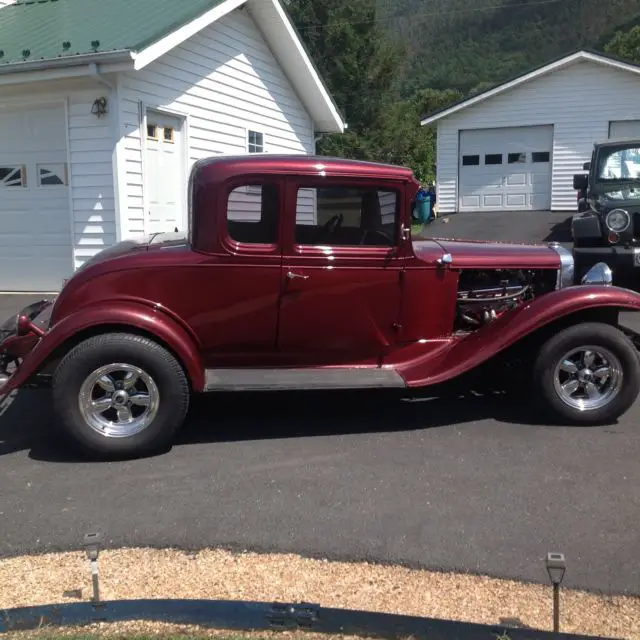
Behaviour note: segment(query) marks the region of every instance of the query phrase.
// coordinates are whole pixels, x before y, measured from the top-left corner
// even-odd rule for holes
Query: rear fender
[[[181,363],[191,382],[192,388],[196,391],[204,390],[205,382],[204,369],[196,337],[187,329],[159,308],[129,302],[125,303],[111,302],[109,304],[86,307],[74,313],[64,317],[50,329],[24,358],[19,369],[2,391],[3,395],[27,383],[32,376],[37,373],[52,356],[65,352],[74,345],[81,334],[94,335],[101,332],[101,326],[108,332],[114,327],[121,331],[132,330],[142,331],[166,346],[171,350]]]
[[[436,359],[426,356],[400,366],[398,370],[411,387],[423,386],[445,382],[471,370],[541,329],[548,327],[552,328],[564,319],[579,322],[582,314],[588,319],[592,319],[594,311],[601,310],[616,313],[620,311],[640,311],[640,294],[630,290],[612,286],[596,286],[578,285],[559,290],[537,298],[527,305],[505,314],[489,325],[473,333],[453,341],[450,348],[439,353]]]

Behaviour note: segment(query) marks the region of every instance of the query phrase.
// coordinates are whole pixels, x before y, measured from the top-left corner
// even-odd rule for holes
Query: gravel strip
[[[157,640],[199,640],[211,638],[221,640],[367,640],[366,638],[341,635],[333,635],[306,633],[289,631],[277,632],[232,632],[224,630],[206,629],[190,626],[140,622],[120,623],[116,630],[115,625],[103,623],[83,627],[82,630],[73,629],[53,630],[43,629],[31,632],[22,632],[11,635],[7,634],[0,637],[18,640],[57,640],[61,639],[80,640]]]
[[[105,600],[139,598],[193,598],[317,603],[323,606],[407,614],[498,625],[506,618],[515,618],[534,628],[550,630],[552,603],[550,587],[473,576],[439,573],[394,566],[384,566],[366,563],[346,563],[304,558],[294,555],[269,555],[209,550],[193,553],[174,550],[128,549],[102,552],[99,560],[102,596]],[[0,559],[0,608],[88,600],[91,596],[90,565],[82,552]],[[605,596],[563,589],[561,597],[561,629],[569,632],[640,640],[640,597]]]

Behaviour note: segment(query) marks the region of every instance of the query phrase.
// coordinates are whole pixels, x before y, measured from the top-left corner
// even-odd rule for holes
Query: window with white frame
[[[249,153],[264,153],[264,137],[263,133],[249,130],[247,137],[247,148]]]
[[[66,186],[68,181],[67,176],[67,168],[66,163],[55,163],[53,164],[38,164],[37,168],[38,186],[42,187],[49,186]]]
[[[0,187],[27,187],[26,178],[26,166],[17,166],[13,165],[11,166],[0,166]]]

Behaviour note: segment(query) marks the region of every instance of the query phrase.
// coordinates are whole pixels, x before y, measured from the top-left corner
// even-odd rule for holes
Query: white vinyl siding
[[[574,211],[576,206],[575,193],[572,185],[573,175],[582,171],[582,164],[590,159],[594,142],[608,140],[610,121],[629,119],[637,110],[640,94],[640,77],[628,72],[603,66],[593,62],[584,61],[532,80],[528,83],[457,112],[438,121],[437,179],[439,213],[450,213],[458,210],[459,131],[464,130],[503,127],[523,127],[541,125],[553,125],[551,209]]]
[[[257,222],[261,219],[262,197],[262,187],[258,185],[253,187],[248,185],[235,188],[229,195],[227,203],[227,216],[229,220],[241,222]]]
[[[143,175],[143,160],[139,127],[140,101],[148,108],[166,109],[188,116],[188,171],[196,160],[215,155],[247,153],[247,136],[249,130],[264,133],[264,153],[294,153],[307,154],[315,152],[314,127],[310,117],[250,17],[238,9],[191,38],[141,71],[122,74],[119,83],[121,90],[121,131],[125,136],[123,154],[126,168],[123,174],[127,215],[123,221],[123,237],[139,235],[145,231]]]
[[[315,225],[317,224],[317,193],[315,188],[307,189],[303,188],[298,190],[296,213],[296,224]]]
[[[64,224],[60,224],[58,235],[66,237],[64,249],[67,268],[64,277],[68,277],[89,258],[116,241],[116,221],[113,174],[113,153],[115,134],[113,112],[117,112],[115,99],[106,87],[96,85],[95,80],[77,79],[19,85],[8,85],[4,87],[0,99],[0,113],[5,109],[19,108],[26,112],[39,105],[60,105],[61,121],[56,127],[64,141],[64,161],[67,165],[68,190],[64,200]],[[93,102],[99,96],[106,96],[109,101],[110,113],[100,118],[90,113]],[[48,290],[49,286],[34,276],[31,282],[24,282],[25,290]],[[42,234],[42,229],[33,229],[34,238]],[[36,184],[30,178],[30,184]]]
[[[261,219],[262,193],[260,187],[245,186],[237,188],[228,196],[227,213],[230,219],[237,221],[256,222]],[[317,221],[316,200],[316,190],[303,188],[298,191],[296,224],[315,225]]]
[[[112,245],[117,241],[116,232],[116,215],[113,170],[114,130],[113,107],[109,113],[99,118],[91,113],[93,100],[100,95],[107,97],[110,103],[113,99],[108,92],[97,94],[95,90],[90,92],[75,92],[70,95],[68,112],[71,201],[73,228],[74,264],[76,269],[104,248]]]
[[[379,192],[381,210],[382,224],[385,225],[393,223],[396,216],[398,195],[394,192]]]

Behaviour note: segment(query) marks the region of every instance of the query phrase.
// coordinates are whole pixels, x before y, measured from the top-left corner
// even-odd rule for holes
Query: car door
[[[209,263],[205,262],[190,274],[189,286],[200,293],[192,300],[189,321],[201,341],[206,364],[211,367],[256,366],[269,366],[276,363],[277,355],[276,346],[278,317],[282,280],[280,225],[282,190],[279,180],[275,178],[247,178],[240,177],[219,188],[218,200],[206,206],[214,207],[219,244]],[[206,216],[210,212],[200,209],[199,216]]]
[[[402,190],[399,183],[341,178],[295,177],[287,179],[283,231],[283,281],[279,315],[278,350],[282,364],[314,365],[367,364],[377,363],[395,347],[401,303],[401,282],[404,260],[399,249]]]

